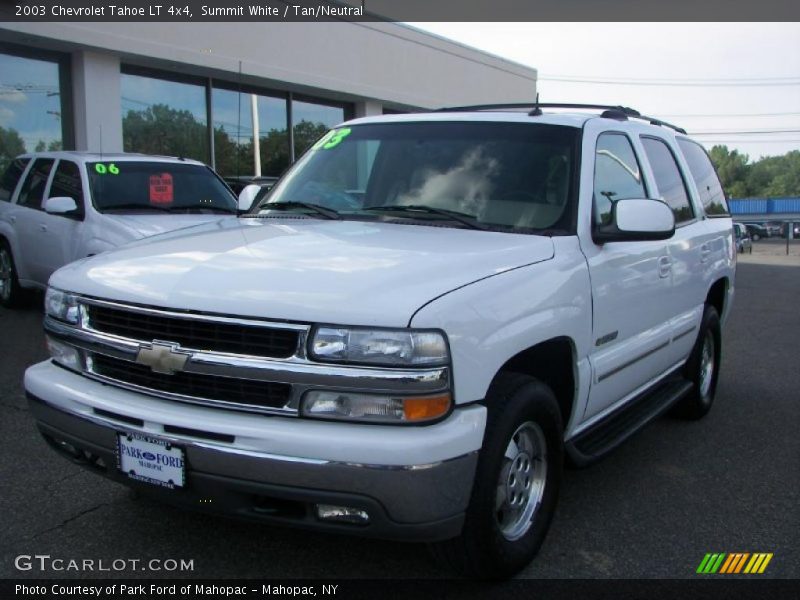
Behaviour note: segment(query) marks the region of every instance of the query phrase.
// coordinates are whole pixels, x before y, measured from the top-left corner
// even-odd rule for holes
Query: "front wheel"
[[[558,404],[551,389],[533,377],[512,373],[501,373],[496,379],[486,397],[489,413],[483,446],[479,457],[472,494],[461,535],[457,538],[433,545],[432,550],[438,559],[463,576],[484,579],[503,579],[511,576],[526,566],[538,551],[545,537],[555,510],[563,465],[563,428]]]

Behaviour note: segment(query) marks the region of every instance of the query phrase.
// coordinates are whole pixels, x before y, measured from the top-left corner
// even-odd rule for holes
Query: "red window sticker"
[[[151,204],[171,204],[173,201],[173,179],[171,174],[167,173],[150,175],[149,180],[149,200]]]

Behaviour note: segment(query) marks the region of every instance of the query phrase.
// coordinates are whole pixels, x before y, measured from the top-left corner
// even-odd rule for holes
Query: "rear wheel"
[[[709,412],[714,400],[720,367],[721,349],[721,332],[719,316],[715,308],[706,304],[697,340],[684,369],[684,376],[693,383],[692,391],[676,405],[674,412],[677,416],[693,420],[701,418]]]
[[[16,269],[11,251],[7,243],[3,240],[0,244],[0,305],[9,308],[19,306],[22,302],[24,291],[19,285]]]
[[[489,413],[483,448],[480,454],[470,503],[461,535],[457,538],[433,545],[432,550],[435,556],[453,570],[464,576],[483,579],[503,579],[511,576],[527,565],[540,548],[554,514],[563,465],[563,429],[558,404],[551,389],[532,377],[519,374],[499,374],[486,397]]]

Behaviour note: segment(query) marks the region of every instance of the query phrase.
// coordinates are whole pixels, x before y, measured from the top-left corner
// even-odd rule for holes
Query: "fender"
[[[542,342],[561,336],[572,340],[576,360],[575,373],[577,391],[572,412],[573,420],[582,415],[588,392],[590,377],[588,357],[591,340],[591,288],[586,263],[578,249],[577,238],[552,238],[557,250],[554,258],[500,274],[453,291],[422,307],[413,317],[410,326],[442,329],[447,333],[452,355],[456,402],[460,404],[479,401],[485,398],[489,385],[501,367],[513,356]]]

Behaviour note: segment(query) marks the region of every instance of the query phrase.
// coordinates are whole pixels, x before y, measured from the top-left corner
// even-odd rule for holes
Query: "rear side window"
[[[661,195],[660,199],[667,203],[673,211],[676,223],[686,222],[694,218],[694,213],[690,203],[687,190],[675,158],[671,151],[665,142],[659,139],[648,137],[642,137],[643,146],[654,175],[656,184]]]
[[[36,209],[41,209],[46,184],[52,167],[54,163],[54,159],[38,159],[34,163],[25,180],[20,191],[18,201],[18,205],[25,206]]]
[[[638,162],[630,141],[624,134],[614,133],[604,133],[599,136],[596,147],[594,179],[594,213],[595,223],[599,225],[609,224],[611,220],[611,207],[615,201],[625,199],[645,198],[646,194]]]
[[[683,153],[696,184],[705,213],[709,216],[729,216],[729,211],[722,187],[712,162],[703,147],[696,143],[687,139],[679,138],[678,143]]]
[[[10,201],[22,174],[29,161],[29,158],[18,158],[11,162],[5,171],[0,181],[0,201]]]

